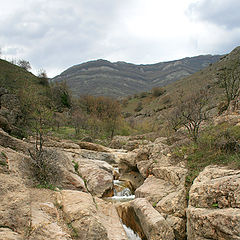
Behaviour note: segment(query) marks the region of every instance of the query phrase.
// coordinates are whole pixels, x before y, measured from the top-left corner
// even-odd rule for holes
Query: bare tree
[[[39,71],[38,69],[38,75],[37,75],[40,80],[40,84],[45,85],[45,86],[49,84],[48,79],[48,77],[46,71],[44,69],[40,69]]]
[[[174,108],[173,109],[163,116],[167,121],[168,126],[176,132],[179,128],[180,127],[181,127],[183,121],[182,120],[181,112],[180,108],[176,107]]]
[[[181,102],[179,106],[179,110],[181,114],[180,117],[182,124],[187,128],[189,135],[195,143],[196,142],[197,142],[199,134],[199,130],[201,123],[205,120],[207,120],[207,109],[206,107],[208,99],[208,92],[204,90],[202,90],[198,92],[194,94],[193,94],[186,99],[182,99],[180,100]]]
[[[227,108],[232,100],[236,99],[240,92],[240,60],[238,60],[230,67],[226,67],[222,68],[218,74],[220,81],[221,86],[224,88],[225,95],[227,102]]]
[[[30,61],[28,61],[21,59],[19,61],[18,59],[17,65],[22,68],[28,71],[31,70],[31,66],[29,62]]]

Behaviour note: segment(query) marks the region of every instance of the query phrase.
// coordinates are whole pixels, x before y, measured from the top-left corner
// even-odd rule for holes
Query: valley
[[[0,59],[0,240],[37,240],[47,239],[72,240],[77,239],[100,240],[201,240],[209,239],[220,240],[239,239],[240,235],[240,101],[239,91],[240,83],[240,46],[230,53],[224,56],[203,56],[165,63],[150,65],[134,65],[121,62],[111,63],[104,60],[94,61],[73,67],[55,79],[55,83],[35,76],[28,71],[6,61]],[[84,77],[82,92],[74,85],[68,85],[68,81]],[[112,99],[104,95],[111,90]],[[99,89],[95,81],[99,80]],[[68,75],[68,80],[61,82]],[[121,86],[126,82],[125,89]]]

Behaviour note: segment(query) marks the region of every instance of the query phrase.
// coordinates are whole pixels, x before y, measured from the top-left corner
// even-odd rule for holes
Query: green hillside
[[[11,91],[15,91],[23,87],[24,86],[29,86],[31,85],[40,86],[39,82],[39,78],[22,68],[11,63],[7,61],[0,59],[0,86],[5,88]]]

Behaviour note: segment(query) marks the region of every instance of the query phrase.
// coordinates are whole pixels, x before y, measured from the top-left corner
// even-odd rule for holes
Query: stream
[[[114,186],[114,196],[105,198],[106,201],[109,201],[113,203],[130,201],[131,200],[135,199],[135,195],[134,194],[128,186],[128,183],[125,181],[118,180],[114,180],[113,182]],[[130,228],[123,224],[123,227],[129,240],[141,240],[137,233],[136,233]],[[117,170],[119,169],[115,168],[116,171],[119,171]]]

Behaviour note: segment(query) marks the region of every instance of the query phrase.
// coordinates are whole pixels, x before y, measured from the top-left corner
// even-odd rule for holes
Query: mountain
[[[221,103],[224,104],[225,100],[224,88],[222,88],[219,79],[219,73],[221,69],[227,68],[231,68],[240,58],[240,46],[237,47],[227,55],[222,56],[218,62],[211,64],[207,67],[191,75],[171,83],[164,87],[165,93],[158,97],[153,96],[151,92],[136,94],[133,96],[129,97],[124,100],[123,109],[125,115],[135,119],[141,120],[145,119],[147,121],[152,120],[154,123],[158,117],[158,116],[163,115],[169,111],[174,105],[176,101],[177,92],[182,92],[183,96],[187,98],[189,96],[194,92],[196,92],[200,89],[208,89],[210,96],[208,100],[208,108],[213,110],[211,112],[217,114],[220,109]]]
[[[87,95],[102,95],[114,97],[119,97],[126,96],[145,91],[147,91],[157,86],[164,86],[196,72],[219,60],[221,56],[219,55],[202,55],[200,56],[183,58],[183,59],[173,61],[156,63],[156,64],[139,65],[123,62],[115,62],[113,63],[103,59],[88,62],[71,67],[52,79],[52,81],[57,82],[66,81],[67,84],[72,91],[74,96]]]

